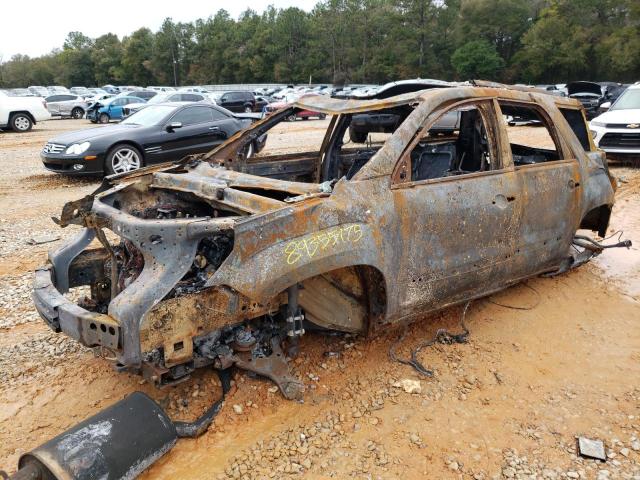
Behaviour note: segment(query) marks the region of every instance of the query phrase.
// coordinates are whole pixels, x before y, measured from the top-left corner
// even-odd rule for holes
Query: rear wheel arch
[[[14,116],[23,115],[29,118],[33,126],[37,123],[33,115],[28,111],[12,111],[11,113],[10,111],[8,118],[9,124],[11,127]]]

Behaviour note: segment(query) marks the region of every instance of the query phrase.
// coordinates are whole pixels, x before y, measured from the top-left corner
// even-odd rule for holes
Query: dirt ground
[[[219,417],[207,433],[197,440],[184,440],[141,477],[147,479],[286,478],[433,479],[546,478],[640,479],[640,254],[636,245],[630,250],[607,251],[592,263],[556,279],[537,278],[471,305],[466,321],[471,333],[468,344],[440,345],[422,351],[420,360],[435,371],[433,378],[419,377],[411,368],[389,361],[388,351],[400,332],[389,332],[375,339],[309,334],[303,338],[300,358],[295,361],[295,372],[307,386],[303,403],[285,401],[269,382],[240,373]],[[113,372],[108,363],[63,336],[52,333],[36,315],[29,296],[33,269],[46,260],[46,251],[60,242],[29,246],[28,239],[53,233],[63,239],[75,233],[74,228],[58,229],[51,221],[67,200],[79,198],[97,186],[97,179],[75,179],[48,173],[42,168],[38,155],[45,141],[60,132],[90,125],[82,120],[47,121],[26,135],[0,132],[0,411],[0,469],[13,471],[20,455],[135,390],[142,390],[162,404],[174,419],[194,419],[221,392],[213,371],[200,371],[182,385],[166,390],[156,390],[135,376]],[[627,168],[612,168],[620,183],[610,231],[624,230],[624,238],[640,239],[640,172]],[[405,356],[420,341],[432,337],[438,328],[459,329],[460,307],[413,324],[398,352]],[[576,435],[605,440],[610,459],[604,464],[576,456]],[[282,132],[297,130],[315,142],[326,122],[312,121],[284,125]],[[393,385],[406,379],[419,381],[420,392],[410,394]]]

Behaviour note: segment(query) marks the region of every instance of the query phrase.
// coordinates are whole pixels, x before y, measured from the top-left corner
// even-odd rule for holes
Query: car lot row
[[[0,95],[0,128],[7,126],[17,131],[28,131],[34,123],[47,119],[54,114],[80,119],[84,116],[92,122],[105,124],[125,119],[119,124],[108,128],[79,131],[49,140],[42,151],[44,166],[53,172],[82,174],[123,173],[151,164],[178,159],[190,154],[207,152],[263,116],[271,114],[313,93],[301,95],[290,93],[283,100],[262,104],[261,113],[254,112],[256,105],[246,104],[250,98],[247,92],[226,92],[217,96],[217,103],[203,93],[184,91],[159,92],[148,90],[136,90],[125,92],[87,105],[71,94],[58,94],[48,97],[49,101],[33,97],[12,97]],[[640,155],[640,85],[631,85],[613,104],[600,106],[609,111],[592,120],[589,133],[596,145],[612,155]],[[391,107],[373,115],[364,113],[355,115],[349,129],[349,139],[355,143],[365,143],[373,132],[393,133],[410,112]],[[370,98],[382,99],[403,93],[434,88],[447,88],[457,84],[439,81],[418,79],[390,83]],[[446,135],[460,129],[460,116],[439,119],[432,130]],[[315,117],[323,119],[326,114],[304,109],[295,109],[286,120]],[[515,111],[507,120],[513,124],[540,123],[539,118],[528,118]],[[265,139],[260,139],[250,145],[247,155],[251,156],[262,149]],[[567,118],[570,124],[576,120]]]

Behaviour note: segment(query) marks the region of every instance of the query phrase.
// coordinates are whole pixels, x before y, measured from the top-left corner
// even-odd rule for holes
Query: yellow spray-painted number
[[[311,259],[320,252],[332,249],[341,244],[351,243],[355,244],[362,238],[363,234],[361,226],[356,224],[352,224],[327,230],[323,232],[316,233],[302,239],[289,242],[284,249],[284,254],[286,255],[287,263],[290,265],[294,264],[304,257]]]

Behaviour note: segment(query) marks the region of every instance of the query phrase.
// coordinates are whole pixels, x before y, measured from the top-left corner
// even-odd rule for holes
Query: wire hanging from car
[[[433,370],[427,368],[419,361],[417,357],[421,350],[437,343],[450,344],[459,343],[457,344],[467,343],[468,339],[469,331],[465,323],[467,311],[472,301],[468,300],[464,306],[460,319],[460,324],[462,328],[462,333],[454,334],[443,328],[438,329],[434,337],[421,343],[412,350],[410,359],[403,359],[398,357],[395,350],[404,340],[408,331],[408,324],[405,324],[402,334],[394,344],[392,344],[389,350],[389,356],[392,361],[411,366],[415,370],[420,374],[431,378],[434,374]]]
[[[487,296],[487,302],[505,308],[516,310],[523,310],[521,311],[531,310],[535,309],[541,302],[541,296],[539,292],[535,288],[526,283],[521,284],[533,291],[536,295],[536,300],[534,304],[530,306],[521,306],[505,304],[491,300],[491,298]]]

